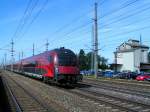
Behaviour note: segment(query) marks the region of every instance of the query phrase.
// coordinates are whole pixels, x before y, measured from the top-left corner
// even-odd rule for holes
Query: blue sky
[[[29,0],[1,0],[0,3],[0,48],[2,48],[0,51],[0,57],[1,61],[4,57],[4,54],[7,53],[7,60],[10,60],[10,45],[11,39],[13,38],[15,43],[14,47],[15,51],[15,60],[18,60],[19,52],[24,51],[24,57],[32,56],[32,48],[33,42],[35,45],[35,55],[45,50],[45,45],[47,38],[49,42],[49,49],[52,49],[63,46],[67,48],[71,49],[76,53],[78,53],[80,49],[85,49],[86,52],[89,52],[91,48],[91,43],[92,39],[91,34],[93,13],[94,6],[94,2],[98,2],[98,9],[99,41],[99,47],[100,49],[99,54],[109,59],[109,63],[113,62],[113,53],[117,46],[118,46],[123,42],[129,39],[139,39],[141,33],[142,37],[143,44],[150,45],[150,41],[149,37],[150,33],[150,17],[149,13],[150,9],[150,0],[47,0],[49,2],[45,2],[46,0],[30,0],[31,6],[37,3],[37,4],[30,16],[24,19],[21,24],[25,24],[23,28],[22,26],[15,36],[13,36],[28,4]],[[36,17],[42,6],[44,7],[41,13]],[[34,19],[33,23],[31,24],[32,19]],[[124,5],[125,7],[121,9]],[[46,3],[46,5],[42,4]]]

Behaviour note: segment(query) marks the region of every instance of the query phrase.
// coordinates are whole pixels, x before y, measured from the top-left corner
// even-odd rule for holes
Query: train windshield
[[[60,53],[58,56],[58,62],[60,66],[76,66],[77,64],[77,62],[75,54],[71,53],[67,53],[63,52],[65,53]]]

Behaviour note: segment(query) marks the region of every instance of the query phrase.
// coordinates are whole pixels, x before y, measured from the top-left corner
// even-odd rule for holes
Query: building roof
[[[134,52],[132,51],[137,50],[137,48],[132,48],[134,49],[128,49],[122,50],[118,50],[115,52],[113,53],[117,53],[116,52],[118,53],[129,52]]]
[[[137,40],[130,39],[126,42],[124,42],[118,47],[116,52],[131,52],[137,49],[142,49],[140,48],[144,49],[147,49],[148,51],[149,48],[150,47],[142,44]],[[127,47],[126,49],[126,45],[130,46],[131,47]]]
[[[141,41],[138,40],[130,39],[127,41],[139,42]]]
[[[125,43],[128,45],[132,47],[140,48],[144,48],[149,49],[149,47],[145,45],[137,44]]]
[[[122,66],[124,64],[112,63],[108,65],[114,66],[118,65],[116,66]]]

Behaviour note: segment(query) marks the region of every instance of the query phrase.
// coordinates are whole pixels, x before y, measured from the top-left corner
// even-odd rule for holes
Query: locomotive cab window
[[[77,65],[76,60],[76,56],[74,54],[70,53],[60,53],[58,56],[58,61],[60,66],[76,66]]]
[[[53,62],[53,57],[52,56],[48,56],[48,62],[51,63]]]

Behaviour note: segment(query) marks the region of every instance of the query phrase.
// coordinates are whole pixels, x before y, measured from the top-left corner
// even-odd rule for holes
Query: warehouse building
[[[141,44],[141,42],[137,40],[133,40],[132,39],[128,40],[129,41],[123,43],[118,47],[114,53],[114,64],[112,64],[114,69],[117,71],[121,72],[124,71],[135,71],[133,72],[138,71],[136,72],[150,70],[150,63],[148,63],[148,55],[149,47],[145,45]]]

